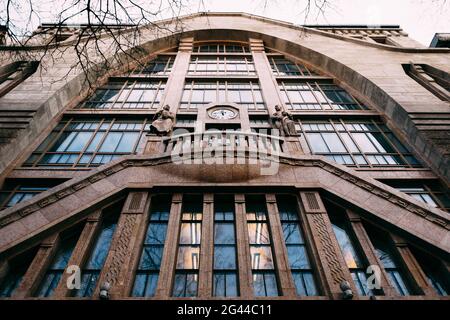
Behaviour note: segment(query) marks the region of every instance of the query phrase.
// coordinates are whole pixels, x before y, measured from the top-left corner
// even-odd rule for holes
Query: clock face
[[[215,119],[231,119],[235,117],[237,115],[235,111],[228,109],[216,109],[210,113],[211,117]]]

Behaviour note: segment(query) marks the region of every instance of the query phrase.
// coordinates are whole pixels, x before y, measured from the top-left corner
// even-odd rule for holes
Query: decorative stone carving
[[[166,105],[156,113],[153,119],[153,121],[151,125],[151,132],[156,134],[160,136],[169,136],[172,132],[173,127],[175,122],[175,118],[174,114],[170,111],[170,106]]]
[[[284,110],[278,105],[276,105],[275,108],[276,112],[271,116],[272,126],[276,129],[278,129],[283,136],[296,136],[297,132],[295,126],[295,122],[293,119],[292,115],[288,112]]]

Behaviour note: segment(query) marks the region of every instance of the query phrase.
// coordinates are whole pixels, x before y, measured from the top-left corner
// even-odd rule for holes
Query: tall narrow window
[[[266,202],[264,196],[246,196],[246,213],[251,259],[254,292],[255,296],[279,296],[275,265],[272,253],[271,237],[267,214]]]
[[[234,202],[232,196],[216,196],[214,203],[214,243],[213,286],[213,296],[220,296],[225,297],[238,295],[238,283],[237,268],[236,245],[235,223]]]
[[[378,258],[379,259],[387,274],[391,284],[400,295],[406,296],[411,294],[410,287],[406,279],[405,271],[400,266],[398,258],[395,253],[393,246],[389,241],[386,234],[382,234],[376,230],[371,226],[365,225],[365,228],[374,247]]]
[[[166,195],[158,195],[153,197],[150,212],[149,222],[144,242],[142,252],[136,275],[132,296],[146,297],[150,297],[155,295],[163,253],[168,224],[171,201],[170,196]]]
[[[11,207],[19,203],[30,199],[36,195],[53,187],[63,182],[65,180],[55,179],[29,179],[27,180],[7,180],[4,184],[2,190],[0,190],[0,210],[6,208]]]
[[[367,277],[365,272],[367,265],[366,261],[363,260],[359,248],[355,245],[354,236],[343,209],[329,202],[325,202],[326,208],[330,218],[333,230],[341,250],[342,254],[351,274],[359,295],[365,296],[374,294],[371,289],[368,288],[367,283]]]
[[[291,196],[277,196],[277,205],[283,231],[284,239],[288,255],[289,262],[297,293],[300,296],[309,296],[318,295],[318,291],[315,282],[312,268],[306,246],[305,240],[301,226],[296,203],[295,197]]]
[[[173,290],[173,297],[192,297],[197,296],[199,271],[200,253],[201,233],[203,209],[203,202],[201,196],[193,195],[185,195],[183,198],[183,208],[182,212],[176,268]]]
[[[67,231],[62,234],[60,239],[58,248],[53,257],[51,263],[42,279],[38,289],[35,294],[35,296],[40,297],[48,297],[52,296],[56,288],[71,257],[73,251],[79,238],[81,231],[81,226]]]
[[[91,297],[96,287],[97,282],[105,261],[108,254],[109,250],[116,227],[120,212],[113,212],[104,217],[101,228],[91,253],[81,273],[82,276],[80,289],[76,291],[75,296],[82,297]]]
[[[37,248],[34,248],[14,258],[8,262],[8,266],[6,274],[0,279],[0,297],[11,297],[16,289],[20,284],[24,275],[32,262],[36,254]]]

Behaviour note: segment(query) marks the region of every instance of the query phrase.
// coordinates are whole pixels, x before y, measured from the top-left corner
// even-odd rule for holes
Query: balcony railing
[[[228,154],[233,153],[237,154],[242,153],[251,153],[265,155],[295,156],[303,153],[298,137],[284,137],[273,135],[269,135],[251,132],[233,131],[206,131],[208,132],[182,134],[169,137],[159,137],[155,135],[147,135],[147,141],[144,153],[156,155],[172,155],[183,156],[192,155],[200,152],[202,153],[209,152],[216,157],[218,153]]]

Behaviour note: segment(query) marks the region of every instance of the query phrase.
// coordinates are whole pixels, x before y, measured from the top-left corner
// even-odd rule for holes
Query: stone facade
[[[442,79],[430,78],[440,91],[450,71],[450,48],[423,48],[397,26],[374,27],[362,26],[300,26],[246,14],[207,13],[180,17],[181,29],[166,21],[159,22],[174,32],[143,29],[138,59],[145,64],[158,57],[174,58],[170,72],[146,77],[128,76],[134,81],[164,81],[165,89],[156,109],[86,109],[79,106],[94,94],[85,81],[86,74],[70,69],[76,58],[71,46],[76,28],[68,26],[59,45],[68,47],[65,56],[54,60],[43,58],[37,71],[0,98],[0,181],[5,191],[9,185],[53,181],[47,191],[0,211],[0,290],[10,274],[16,260],[33,248],[37,252],[22,275],[23,279],[11,293],[9,299],[23,299],[37,297],[54,259],[64,246],[66,231],[82,224],[81,231],[68,263],[84,270],[112,206],[119,211],[114,233],[89,297],[98,299],[101,288],[107,282],[111,299],[140,299],[134,294],[138,275],[142,270],[141,253],[146,244],[147,226],[154,223],[150,215],[160,194],[170,194],[167,228],[154,290],[152,299],[175,299],[176,274],[193,274],[198,276],[195,298],[212,299],[217,285],[212,283],[217,272],[214,268],[216,196],[220,194],[231,194],[235,225],[238,296],[247,299],[259,298],[254,288],[258,274],[270,271],[255,270],[249,219],[249,194],[262,194],[270,232],[273,266],[279,299],[343,299],[342,283],[348,282],[355,299],[369,299],[370,294],[362,294],[336,234],[330,202],[341,206],[365,266],[380,266],[381,291],[373,299],[447,299],[450,250],[450,222],[445,201],[433,207],[389,185],[389,180],[407,185],[419,182],[440,184],[439,196],[446,197],[450,178],[448,147],[450,128],[450,104],[429,90],[406,71],[405,64],[430,65]],[[101,125],[122,119],[141,119],[142,128],[129,134],[140,134],[133,151],[98,166],[55,166],[25,165],[49,135],[61,133],[58,123],[69,128],[76,119],[102,119]],[[400,146],[395,143],[396,157],[418,159],[418,165],[345,166],[317,153],[303,124],[329,120],[338,133],[337,124],[329,119],[340,119],[343,128],[351,121],[369,121],[386,137],[397,136]],[[255,122],[264,121],[263,129],[271,129],[270,116],[274,114],[276,104],[287,108],[279,83],[299,81],[294,75],[275,76],[273,59],[282,58],[311,70],[311,74],[300,80],[340,86],[367,109],[292,109],[287,113],[302,130],[298,135],[267,136],[255,130]],[[263,101],[263,110],[234,101],[205,103],[193,110],[183,108],[185,84],[213,80],[233,91],[229,83],[258,83]],[[202,194],[201,243],[197,243],[200,257],[197,268],[180,271],[177,256],[187,197],[191,193]],[[294,269],[285,237],[280,196],[286,194],[294,197],[311,266],[307,271]],[[216,59],[216,55],[230,60],[243,57],[255,67],[244,75],[194,75],[190,73],[193,57],[200,56]],[[397,268],[409,284],[406,294],[392,284],[392,268],[384,267],[368,223],[387,235],[398,264]],[[182,136],[170,131],[156,135],[147,130],[157,111],[165,104],[171,107],[175,129],[188,129]],[[127,61],[123,55],[123,66],[86,75],[96,82],[97,90],[123,76],[137,61]],[[416,250],[427,252],[437,261],[440,275],[445,273],[443,288],[436,291],[428,269],[415,254]],[[199,44],[229,43],[247,48],[241,52],[195,52]],[[313,273],[315,294],[300,294],[295,274]],[[65,286],[68,275],[63,272],[52,296],[56,299],[70,299],[76,294]],[[0,60],[0,71],[13,63],[13,51],[4,46]],[[209,150],[212,139],[204,130],[219,127],[213,138],[222,142],[221,154]],[[128,132],[109,125],[108,132]],[[58,150],[47,149],[37,156],[42,157]],[[223,134],[224,129],[239,129],[234,134]],[[276,168],[275,173],[263,174],[269,168]],[[34,54],[39,55],[39,44],[35,44]],[[368,158],[372,155],[361,152],[358,156]],[[113,40],[105,37],[105,47]],[[117,57],[107,56],[113,62]]]

